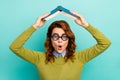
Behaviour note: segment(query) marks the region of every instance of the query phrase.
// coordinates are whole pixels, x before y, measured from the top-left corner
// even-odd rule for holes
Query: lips
[[[60,45],[57,47],[62,48],[62,46]]]
[[[58,45],[58,50],[62,50],[62,45]]]

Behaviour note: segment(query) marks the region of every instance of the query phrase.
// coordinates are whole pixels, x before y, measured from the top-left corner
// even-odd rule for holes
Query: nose
[[[61,43],[62,41],[62,39],[60,37],[58,40],[58,43]]]

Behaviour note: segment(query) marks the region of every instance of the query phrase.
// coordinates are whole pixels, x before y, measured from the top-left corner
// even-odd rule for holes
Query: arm
[[[30,50],[27,49],[23,47],[25,43],[36,30],[38,28],[44,25],[45,21],[42,20],[43,17],[47,15],[45,13],[45,15],[38,17],[37,21],[32,25],[34,26],[32,26],[23,32],[11,45],[10,48],[15,54],[28,61],[35,64],[35,62],[36,64],[39,59],[41,55],[41,53],[39,52],[34,51]]]
[[[109,47],[111,43],[107,37],[98,30],[92,26],[90,25],[86,28],[85,29],[90,32],[92,36],[96,39],[97,42],[98,43],[93,46],[87,49],[80,51],[79,54],[80,59],[85,63],[89,61],[100,54],[104,51]]]
[[[83,63],[85,63],[89,61],[95,57],[97,56],[104,51],[109,47],[111,43],[107,37],[98,30],[92,26],[87,23],[82,16],[76,13],[73,13],[79,16],[79,18],[75,20],[77,24],[78,24],[83,27],[89,32],[90,32],[92,36],[96,39],[97,42],[98,43],[93,46],[87,49],[83,50],[79,52],[78,53],[79,58],[82,62],[83,60]]]

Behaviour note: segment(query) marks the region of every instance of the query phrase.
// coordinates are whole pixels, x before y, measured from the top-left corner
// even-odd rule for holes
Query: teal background
[[[9,50],[9,46],[22,32],[35,22],[35,21],[38,16],[50,11],[55,8],[59,5],[64,6],[64,7],[77,12],[83,15],[84,17],[88,22],[96,27],[102,32],[111,40],[112,44],[104,53],[92,60],[84,66],[83,73],[82,72],[81,80],[120,80],[120,50],[119,46],[120,44],[120,37],[119,39],[120,31],[120,12],[119,5],[120,1],[118,0],[0,0],[0,80],[38,80],[39,78],[37,70],[34,65],[18,57]],[[89,47],[96,43],[95,42],[95,41],[92,37],[86,30],[79,26],[71,19],[63,15],[59,15],[46,22],[46,24],[40,29],[36,31],[33,35],[27,42],[24,47],[34,50],[40,51],[44,51],[44,41],[46,37],[46,32],[48,27],[50,23],[56,20],[60,20],[62,19],[67,21],[70,25],[72,30],[75,34],[76,38],[77,49],[75,50],[81,50]],[[70,74],[65,74],[68,75]]]

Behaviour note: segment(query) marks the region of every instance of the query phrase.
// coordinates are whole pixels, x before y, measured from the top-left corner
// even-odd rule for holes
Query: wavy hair
[[[59,20],[61,21],[56,21],[51,24],[48,29],[47,36],[46,40],[44,45],[46,50],[46,62],[45,60],[46,63],[50,62],[54,62],[55,60],[55,58],[53,54],[54,49],[52,45],[51,38],[51,36],[53,29],[57,27],[57,28],[61,28],[65,31],[66,35],[70,38],[69,39],[68,45],[66,49],[65,62],[67,62],[69,58],[73,63],[74,59],[74,55],[73,54],[75,51],[76,46],[75,41],[75,37],[73,33],[70,28],[69,24],[65,21],[63,20]]]

